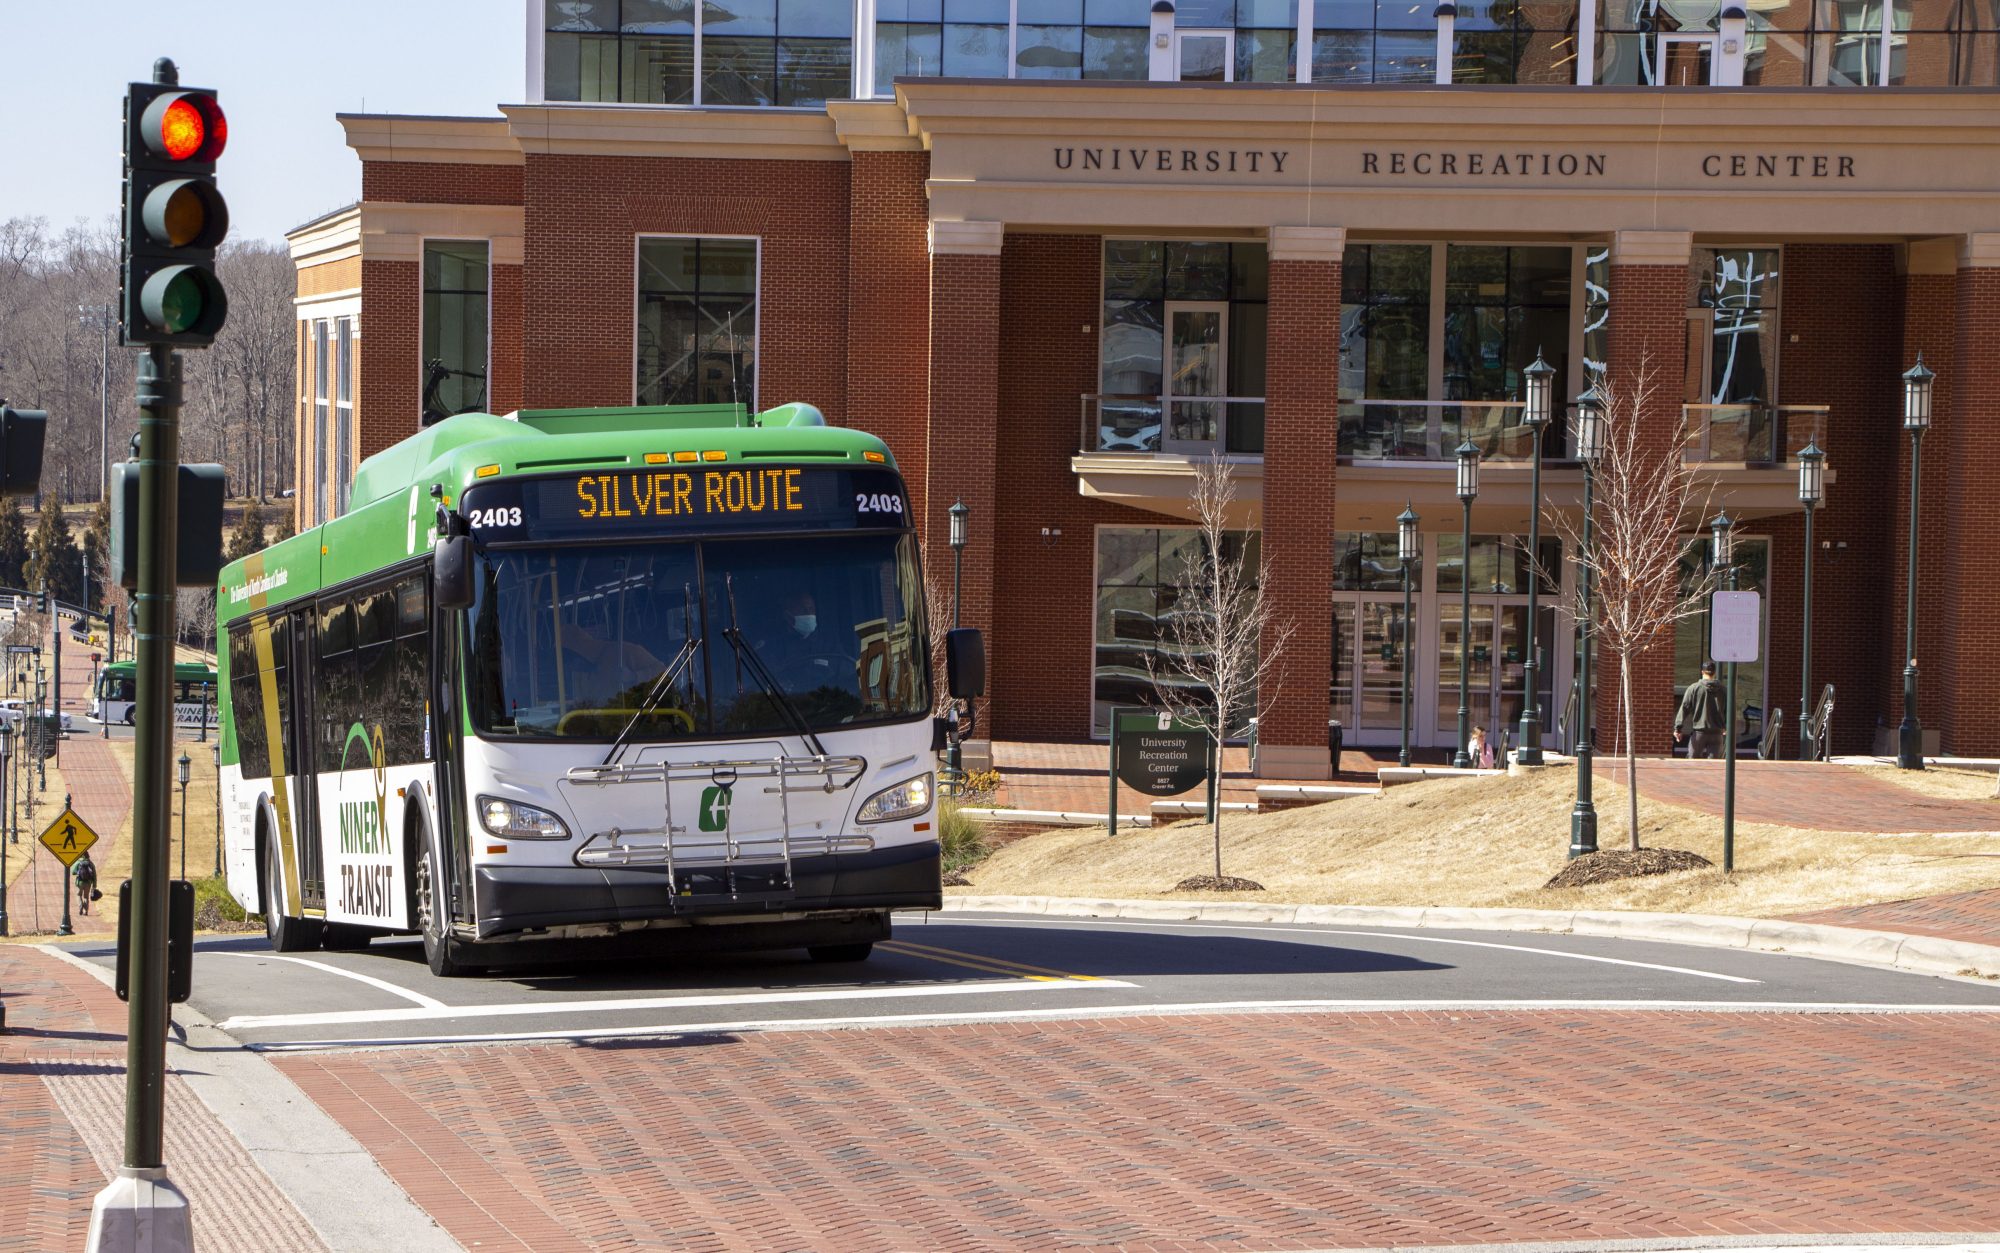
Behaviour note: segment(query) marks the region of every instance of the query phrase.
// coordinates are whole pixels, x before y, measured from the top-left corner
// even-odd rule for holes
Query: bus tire
[[[267,938],[273,950],[280,953],[304,951],[319,947],[320,927],[316,920],[293,917],[284,914],[281,900],[283,877],[278,842],[267,835],[261,842],[264,852],[264,878],[259,890],[264,910]]]
[[[134,726],[136,705],[133,705],[126,710],[123,717],[123,724],[127,726]]]
[[[858,963],[868,960],[872,954],[873,942],[809,946],[807,952],[811,961],[820,964]]]
[[[416,872],[412,877],[413,919],[422,937],[426,963],[433,975],[440,978],[454,978],[481,973],[481,968],[458,960],[462,945],[450,933],[450,924],[439,907],[436,886],[439,882],[433,845],[421,825],[417,830],[418,844]]]

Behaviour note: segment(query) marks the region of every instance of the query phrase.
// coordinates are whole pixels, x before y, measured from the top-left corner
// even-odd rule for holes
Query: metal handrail
[[[1533,452],[1533,430],[1517,419],[1525,403],[1511,400],[1412,400],[1352,399],[1339,401],[1338,456],[1355,461],[1450,462],[1459,443],[1470,440],[1488,461],[1529,460]],[[1551,423],[1543,438],[1544,457],[1559,458],[1565,454],[1568,423]]]

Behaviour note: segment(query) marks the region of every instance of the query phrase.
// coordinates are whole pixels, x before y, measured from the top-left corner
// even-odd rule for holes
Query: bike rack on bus
[[[794,834],[791,829],[789,795],[801,792],[833,793],[851,787],[866,769],[866,759],[852,754],[626,763],[572,767],[566,774],[567,783],[590,787],[657,783],[662,793],[663,826],[643,828],[613,828],[592,834],[574,856],[577,864],[597,868],[665,866],[678,898],[719,896],[738,901],[782,898],[793,889],[792,863],[795,856],[873,850],[873,837],[859,834]],[[672,787],[675,782],[705,781],[728,792],[743,783],[768,780],[761,792],[779,796],[779,829],[774,832],[744,837],[736,834],[733,810],[720,831],[702,831],[674,821]],[[722,891],[696,892],[682,882],[682,872],[721,871]],[[754,872],[739,882],[742,871]]]

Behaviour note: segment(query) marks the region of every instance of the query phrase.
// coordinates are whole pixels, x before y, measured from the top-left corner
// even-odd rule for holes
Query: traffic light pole
[[[164,1053],[169,1024],[168,939],[173,637],[177,575],[180,360],[169,346],[150,345],[138,368],[140,537],[133,631],[136,665],[135,749],[131,915],[129,921],[126,1123],[122,1166],[94,1203],[88,1248],[93,1253],[147,1249],[165,1253],[193,1248],[188,1200],[168,1179],[163,1157]]]

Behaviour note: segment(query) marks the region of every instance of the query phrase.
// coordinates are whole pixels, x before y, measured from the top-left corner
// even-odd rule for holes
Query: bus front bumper
[[[481,941],[555,928],[612,924],[642,924],[697,918],[754,920],[759,914],[940,908],[942,904],[940,847],[935,840],[863,851],[796,858],[792,864],[792,888],[787,892],[758,894],[754,900],[678,895],[666,866],[607,868],[568,866],[523,867],[487,864],[474,867],[477,936]]]

